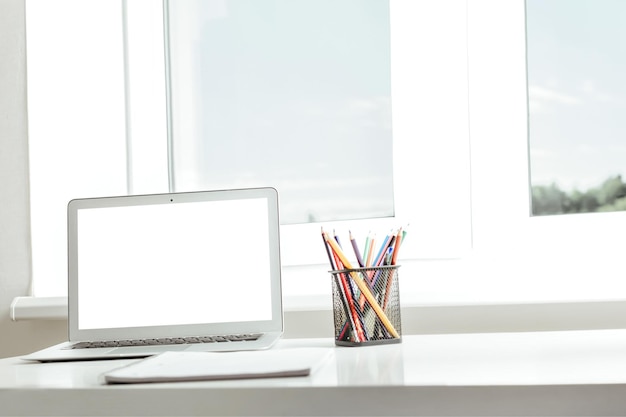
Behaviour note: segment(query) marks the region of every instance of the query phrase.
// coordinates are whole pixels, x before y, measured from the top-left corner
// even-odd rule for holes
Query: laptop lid
[[[279,232],[278,195],[274,188],[228,190],[81,199],[72,200],[68,206],[68,273],[69,341],[132,339],[274,332],[283,333]]]

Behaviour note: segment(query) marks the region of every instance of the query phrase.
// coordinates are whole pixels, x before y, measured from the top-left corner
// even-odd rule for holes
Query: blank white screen
[[[263,199],[240,200],[89,209],[83,209],[78,212],[78,287],[79,329],[88,329],[185,324],[216,323],[271,319],[269,234],[267,201]]]

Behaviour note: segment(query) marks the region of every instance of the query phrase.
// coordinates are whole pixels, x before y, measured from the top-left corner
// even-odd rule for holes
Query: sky
[[[170,3],[170,14],[174,120],[178,167],[188,167],[189,175],[177,171],[177,188],[188,189],[273,185],[281,190],[282,223],[294,223],[335,219],[364,218],[393,215],[390,34],[389,5],[388,0],[308,0],[304,1],[272,0],[261,2],[254,0],[194,0]]]
[[[626,27],[626,0],[527,0],[527,57],[528,61],[530,170],[533,185],[557,184],[564,190],[576,189],[583,190],[599,185],[610,176],[621,175],[626,180]]]

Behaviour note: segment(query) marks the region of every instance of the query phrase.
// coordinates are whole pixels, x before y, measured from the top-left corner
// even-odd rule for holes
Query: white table
[[[28,363],[16,358],[0,359],[0,415],[108,415],[151,415],[279,415],[284,416],[317,415],[327,416],[356,415],[398,416],[409,415],[542,415],[626,415],[626,330],[597,331],[405,336],[401,344],[353,348],[334,346],[333,339],[285,339],[275,349],[288,349],[301,346],[333,347],[333,357],[319,370],[307,377],[107,386],[103,384],[101,373],[131,362],[127,360],[62,363]]]

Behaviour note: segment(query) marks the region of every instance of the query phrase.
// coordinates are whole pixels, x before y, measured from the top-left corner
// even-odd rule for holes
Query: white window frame
[[[465,244],[460,245],[461,256],[453,260],[414,261],[406,259],[401,270],[403,292],[402,307],[419,306],[415,313],[446,310],[431,321],[442,324],[441,331],[446,331],[442,318],[471,316],[487,324],[492,316],[508,318],[508,322],[493,326],[477,326],[484,330],[530,330],[517,325],[525,320],[541,320],[543,314],[552,321],[541,329],[606,328],[624,326],[626,321],[606,312],[626,311],[626,302],[619,292],[613,298],[590,294],[580,285],[581,296],[566,302],[557,298],[560,288],[546,288],[552,274],[572,273],[582,270],[590,271],[598,262],[590,259],[598,252],[593,244],[571,245],[573,230],[581,230],[596,239],[605,238],[625,222],[623,213],[610,213],[601,215],[531,218],[528,176],[527,114],[524,30],[524,1],[472,0],[467,3],[468,58],[469,116],[469,130],[471,145],[471,204],[471,250],[464,251]],[[296,274],[303,279],[320,281],[325,286],[328,282],[317,267],[287,267],[286,274]],[[287,307],[293,310],[320,309],[317,303],[308,304],[294,296],[294,301],[286,300]],[[478,297],[482,284],[501,290],[495,298]],[[422,278],[438,280],[440,286],[420,293]],[[438,48],[437,37],[427,33],[421,48]],[[515,282],[529,285],[534,298],[529,299]],[[618,252],[618,246],[611,242],[605,249],[609,251],[609,258]],[[406,70],[427,71],[429,65],[416,65]],[[607,275],[618,265],[606,263],[604,270]],[[18,311],[17,317],[26,317],[30,309]],[[459,327],[471,330],[472,324],[467,322]],[[493,198],[494,189],[498,191],[497,205]],[[557,243],[566,249],[555,252]],[[415,25],[426,23],[416,17]],[[543,271],[537,266],[547,264],[548,268]],[[444,298],[437,298],[446,291],[450,292]],[[543,327],[535,322],[530,328]],[[458,120],[442,124],[447,127]],[[394,125],[404,119],[394,119]],[[586,320],[580,320],[582,310]],[[408,115],[404,122],[411,123]],[[433,16],[422,17],[426,21]],[[441,104],[445,106],[445,94]]]
[[[154,6],[160,3],[152,0],[122,0],[124,40],[126,111],[126,138],[127,142],[129,182],[128,189],[129,194],[146,194],[167,192],[169,187],[169,147],[167,129],[166,87],[164,83],[166,75],[163,46],[163,19],[162,8]]]

